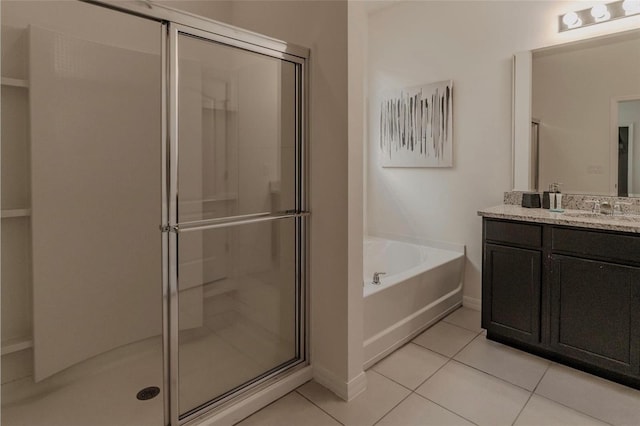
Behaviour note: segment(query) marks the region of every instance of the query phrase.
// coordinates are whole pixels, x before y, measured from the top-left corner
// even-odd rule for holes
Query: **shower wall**
[[[76,162],[78,156],[100,139],[109,138],[112,149],[107,152],[126,167],[127,155],[146,165],[157,165],[160,158],[145,157],[124,139],[117,138],[117,129],[106,128],[95,134],[90,132],[82,141],[79,134],[67,140],[69,150],[50,150],[54,136],[66,118],[62,109],[67,107],[86,128],[100,125],[96,117],[92,117],[81,102],[103,97],[104,106],[117,101],[108,97],[111,86],[105,85],[101,91],[96,79],[100,74],[116,70],[116,64],[96,62],[90,70],[78,59],[85,49],[98,48],[102,54],[110,50],[113,59],[132,58],[147,57],[146,63],[131,64],[143,66],[157,65],[158,56],[153,60],[151,53],[159,50],[158,32],[154,38],[145,29],[116,22],[121,31],[111,32],[109,23],[93,19],[71,2],[32,2],[4,1],[2,5],[2,103],[3,115],[2,138],[2,254],[2,339],[3,353],[2,383],[33,375],[33,297],[52,305],[46,292],[34,292],[34,282],[43,291],[48,285],[56,296],[62,289],[53,287],[49,272],[65,273],[66,262],[52,262],[45,266],[37,255],[34,263],[31,252],[41,253],[49,248],[61,255],[87,230],[96,248],[96,241],[117,229],[127,230],[122,222],[126,215],[119,206],[128,201],[127,192],[132,190],[130,178],[140,177],[150,169],[140,168],[138,176],[124,176],[115,168],[109,172],[114,181],[125,180],[120,191],[102,198],[99,183],[91,178],[99,175],[91,172],[91,167],[105,164]],[[46,156],[59,160],[57,166],[67,163],[75,167],[85,167],[84,189],[75,182],[49,180],[47,169],[38,170],[32,180],[31,156],[38,158]],[[119,105],[125,127],[136,120],[149,120],[145,114],[149,108],[139,111],[133,106],[143,104],[143,99],[134,97],[131,106]],[[89,300],[106,307],[110,292],[95,287]],[[79,91],[74,105],[57,105],[64,100],[55,93],[65,93],[70,89]],[[94,219],[99,217],[104,227],[88,227],[89,218],[80,212],[86,207],[93,207]],[[60,211],[56,214],[43,214],[46,203],[62,201],[67,211]],[[84,262],[85,276],[100,277],[100,269],[90,262]],[[96,203],[77,205],[78,191],[92,195]],[[69,364],[59,358],[44,370],[51,371]],[[152,193],[138,205],[158,202],[160,193]],[[148,335],[149,322],[143,320],[135,334]],[[100,328],[110,346],[119,344],[108,331]],[[155,83],[150,75],[147,84],[141,84],[140,90],[150,96],[150,85]],[[89,308],[71,299],[67,302],[78,312]],[[39,54],[47,42],[56,54],[55,60],[50,54]],[[33,60],[47,65],[40,74],[34,73]],[[63,280],[68,286],[79,285],[83,278],[77,275],[72,282]],[[62,321],[59,329],[66,336],[73,334],[74,328],[65,330]],[[61,307],[54,312],[59,319],[68,313]],[[138,86],[131,77],[119,74],[120,83],[128,78],[131,84]],[[151,258],[142,256],[140,265],[150,266]],[[89,322],[84,322],[87,331],[98,332]],[[29,46],[29,25],[33,25],[34,35]],[[71,81],[84,81],[84,85],[74,88]],[[40,127],[32,127],[41,117],[45,120]],[[68,347],[73,347],[75,339],[67,337]],[[71,37],[66,40],[58,35],[63,31]],[[96,352],[91,348],[89,353],[78,355],[78,359]],[[51,111],[41,109],[44,104],[52,107]],[[143,141],[155,135],[140,135]],[[117,285],[124,285],[127,281],[116,280]],[[153,312],[156,323],[161,314]],[[62,344],[61,340],[53,340],[52,345]],[[135,316],[130,308],[126,316]],[[139,91],[133,90],[129,95],[135,96]],[[32,193],[32,183],[38,188]],[[93,190],[87,187],[98,184]],[[32,150],[31,137],[35,142]]]
[[[35,380],[39,381],[67,367],[114,348],[161,334],[161,255],[159,234],[160,164],[161,111],[159,56],[111,45],[87,41],[31,26],[29,33],[29,79],[31,178],[31,206]],[[156,40],[154,48],[158,52],[161,44]]]

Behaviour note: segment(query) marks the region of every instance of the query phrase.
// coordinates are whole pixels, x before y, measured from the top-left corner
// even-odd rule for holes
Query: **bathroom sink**
[[[584,218],[591,218],[598,219],[611,220],[631,222],[640,222],[640,215],[606,215],[602,214],[583,211],[569,211],[571,212],[566,212],[562,215],[569,217]]]

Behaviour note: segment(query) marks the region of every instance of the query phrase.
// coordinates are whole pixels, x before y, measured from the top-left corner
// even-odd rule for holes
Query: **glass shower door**
[[[179,413],[180,420],[188,419],[202,408],[225,400],[242,390],[256,385],[304,359],[302,339],[302,198],[300,193],[302,170],[300,146],[301,92],[301,65],[280,52],[276,58],[267,48],[256,53],[254,45],[230,44],[208,33],[173,25],[170,31],[170,44],[176,78],[172,80],[170,108],[175,121],[170,134],[172,157],[170,203],[170,260],[176,255],[170,275],[173,298],[172,307],[177,313],[178,322],[172,325],[172,365],[177,376],[173,411]]]

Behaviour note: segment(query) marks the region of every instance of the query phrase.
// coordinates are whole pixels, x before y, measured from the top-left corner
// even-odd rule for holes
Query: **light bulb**
[[[601,4],[594,6],[591,10],[591,15],[595,18],[596,22],[607,20],[610,18],[610,14],[606,5],[602,4]]]
[[[622,3],[622,7],[625,12],[625,15],[629,15],[637,13],[640,13],[640,0],[626,0]]]
[[[582,23],[576,12],[568,12],[568,13],[564,15],[562,20],[565,25],[569,28],[574,28],[580,26]]]

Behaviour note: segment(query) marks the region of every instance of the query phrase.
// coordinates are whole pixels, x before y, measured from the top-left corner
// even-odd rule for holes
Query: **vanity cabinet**
[[[483,218],[483,250],[482,325],[487,331],[487,337],[640,389],[640,235],[545,224]]]
[[[483,327],[505,337],[533,344],[540,342],[540,305],[542,270],[542,227],[538,225],[504,221],[486,220],[484,224],[483,295]]]
[[[637,375],[640,371],[640,323],[638,316],[640,312],[640,269],[600,261],[560,255],[551,255],[550,297],[551,317],[550,326],[550,347],[558,353],[617,372]]]

